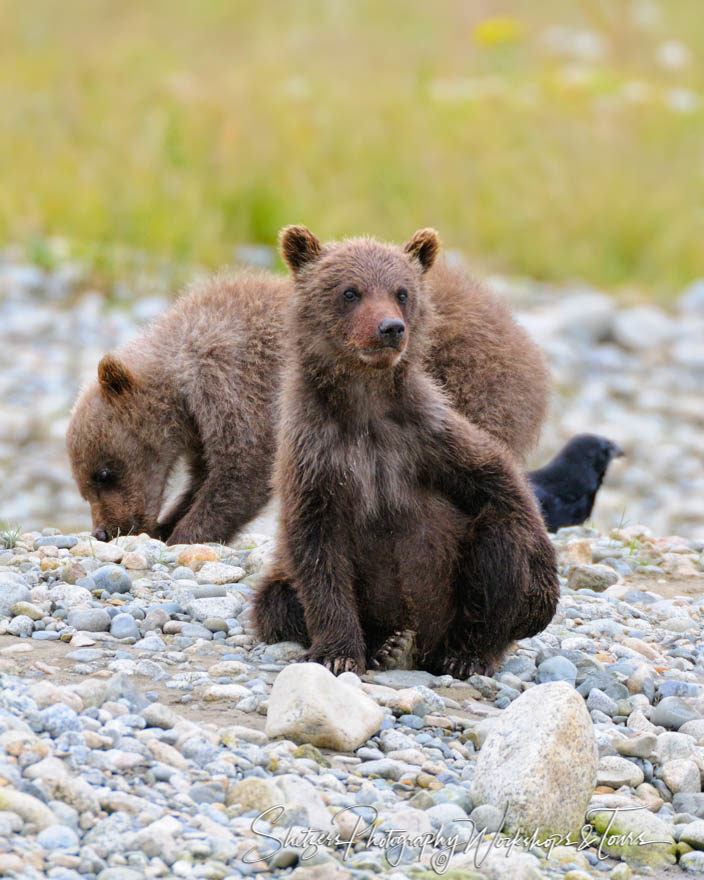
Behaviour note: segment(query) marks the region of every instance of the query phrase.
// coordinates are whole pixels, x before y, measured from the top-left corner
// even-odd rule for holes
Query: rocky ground
[[[541,465],[574,433],[589,431],[606,434],[625,449],[628,457],[613,463],[593,517],[595,526],[605,531],[620,525],[644,522],[659,534],[704,535],[704,410],[700,399],[704,380],[704,280],[685,290],[669,312],[653,306],[622,306],[601,292],[568,285],[557,288],[530,282],[496,278],[489,281],[513,306],[549,357],[556,385],[551,416],[532,464]],[[94,376],[99,357],[138,332],[141,325],[167,307],[171,293],[167,276],[135,277],[106,291],[92,290],[80,265],[60,261],[51,272],[21,261],[15,253],[0,254],[0,325],[4,330],[0,353],[0,513],[0,519],[27,529],[50,525],[66,530],[88,528],[88,511],[71,478],[63,442],[69,410],[83,380]],[[273,255],[266,249],[240,249],[241,260],[271,265]]]
[[[315,664],[302,664],[299,645],[257,645],[249,623],[249,597],[271,548],[271,531],[242,535],[230,546],[170,547],[141,535],[100,544],[88,537],[88,510],[73,486],[63,444],[68,412],[81,382],[93,374],[100,356],[131,336],[169,304],[167,282],[149,277],[104,293],[88,289],[81,267],[66,263],[48,272],[8,254],[0,258],[0,466],[0,808],[0,875],[56,879],[237,878],[260,873],[306,880],[387,877],[513,880],[704,876],[704,439],[700,388],[704,379],[704,282],[688,288],[672,310],[618,305],[597,291],[494,279],[491,284],[508,299],[550,358],[556,382],[554,405],[535,464],[542,463],[574,432],[595,431],[616,440],[629,454],[611,467],[591,528],[564,529],[557,538],[563,594],[557,616],[543,635],[517,644],[495,675],[461,681],[403,669],[335,679]],[[528,841],[534,829],[552,837]]]
[[[304,880],[445,877],[526,880],[704,875],[704,594],[704,540],[651,537],[647,529],[630,526],[605,536],[586,528],[564,530],[557,535],[563,595],[554,621],[542,635],[517,644],[494,677],[472,676],[467,682],[401,669],[336,679],[316,664],[299,665],[300,646],[256,644],[248,620],[251,590],[272,546],[268,536],[244,535],[230,547],[214,545],[170,547],[141,535],[104,544],[51,529],[17,535],[15,545],[0,551],[0,875],[55,879],[238,878],[261,873]],[[514,821],[556,836],[547,844],[509,842]],[[583,825],[586,808],[593,810],[581,849],[558,836]]]

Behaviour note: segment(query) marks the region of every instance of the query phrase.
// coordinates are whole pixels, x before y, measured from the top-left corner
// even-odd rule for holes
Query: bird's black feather
[[[553,532],[563,527],[581,524],[590,516],[596,496],[611,460],[624,454],[617,444],[601,436],[589,434],[574,436],[556,457],[543,468],[530,472],[528,476],[540,505],[548,530]]]

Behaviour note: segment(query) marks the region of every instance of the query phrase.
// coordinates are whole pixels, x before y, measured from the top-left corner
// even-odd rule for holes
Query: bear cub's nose
[[[107,532],[102,528],[96,528],[92,533],[92,537],[101,542],[108,542],[109,538]]]
[[[405,326],[402,320],[396,319],[383,319],[378,325],[378,332],[379,336],[384,343],[388,345],[397,346],[404,335],[405,331]]]

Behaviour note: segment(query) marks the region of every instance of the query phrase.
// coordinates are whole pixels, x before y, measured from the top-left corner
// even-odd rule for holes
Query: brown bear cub
[[[364,238],[324,246],[304,227],[288,227],[281,236],[282,252],[295,277],[295,294],[290,309],[274,486],[281,505],[276,557],[255,599],[255,620],[264,641],[295,640],[309,646],[307,659],[324,664],[335,673],[365,670],[401,629],[415,630],[418,666],[464,679],[474,671],[487,671],[500,659],[511,641],[538,633],[552,620],[559,594],[555,555],[530,488],[505,446],[454,409],[425,366],[433,308],[425,278],[437,255],[438,241],[434,230],[418,231],[403,249]]]
[[[276,398],[280,382],[282,317],[291,286],[286,279],[263,273],[216,277],[183,297],[148,329],[146,334],[100,360],[97,381],[85,388],[74,405],[67,438],[73,473],[83,497],[90,502],[95,538],[109,540],[120,534],[145,532],[173,543],[226,540],[258,513],[269,497],[271,468],[275,449]],[[179,459],[187,460],[189,485],[163,521],[158,521],[170,473]]]
[[[260,511],[269,498],[276,415],[275,399],[280,383],[284,312],[293,292],[291,280],[261,273],[216,277],[182,298],[139,339],[101,361],[97,380],[84,390],[75,405],[67,437],[73,472],[82,495],[91,503],[94,537],[106,541],[120,533],[144,531],[171,542],[227,541]],[[520,462],[535,445],[546,411],[549,383],[547,369],[539,349],[513,320],[507,307],[462,273],[437,264],[426,275],[431,302],[426,307],[425,330],[430,342],[423,353],[426,368],[461,414],[502,441]],[[190,465],[190,486],[165,521],[158,521],[170,472],[181,457]]]

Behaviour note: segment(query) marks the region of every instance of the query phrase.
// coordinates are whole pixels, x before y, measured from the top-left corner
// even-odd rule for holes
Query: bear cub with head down
[[[402,249],[365,238],[322,246],[306,227],[288,227],[281,236],[282,253],[294,276],[295,291],[290,308],[274,485],[281,507],[276,556],[255,599],[255,620],[264,641],[297,640],[309,647],[307,658],[333,670],[363,672],[402,628],[416,632],[417,666],[460,678],[492,668],[512,641],[538,633],[550,622],[558,602],[558,584],[555,555],[532,493],[513,456],[501,442],[454,410],[425,367],[432,308],[425,277],[439,250],[435,231],[419,230]]]
[[[216,276],[185,294],[140,337],[100,360],[96,379],[83,389],[73,409],[66,439],[73,473],[82,496],[90,503],[94,537],[105,542],[122,534],[146,532],[172,544],[227,540],[260,511],[270,495],[270,472],[275,450],[276,401],[279,384],[284,305],[291,287],[286,279],[264,273]],[[180,460],[187,464],[188,477],[185,489],[170,510],[163,511],[171,474]]]

